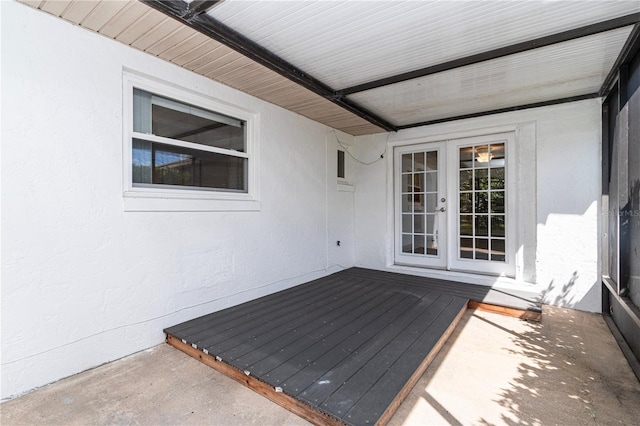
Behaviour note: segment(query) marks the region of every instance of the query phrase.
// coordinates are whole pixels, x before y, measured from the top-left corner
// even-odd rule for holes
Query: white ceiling
[[[488,1],[267,1],[248,1],[226,0],[214,7],[208,14],[335,89],[339,89],[381,78],[533,39],[640,11],[640,1]]]
[[[640,1],[402,1],[242,1],[226,0],[210,10],[208,14],[326,84],[337,90],[573,29],[640,11]],[[631,30],[631,26],[618,29],[373,89],[348,95],[349,99],[395,125],[399,126],[596,93],[616,60]]]
[[[468,66],[350,95],[350,98],[372,111],[386,118],[396,125],[403,125],[474,113],[480,111],[487,111],[598,92],[630,32],[630,28],[622,28],[609,32],[590,36]]]
[[[24,3],[205,76],[353,135],[380,133],[383,127],[395,128],[547,102],[560,102],[567,98],[596,96],[624,46],[634,24],[638,24],[637,15],[627,26],[375,88],[340,97],[341,89],[479,54],[640,12],[640,0],[604,0],[452,1],[302,0],[294,1],[264,0],[260,1],[226,0],[218,3],[196,22],[204,22],[214,34],[217,24],[210,17],[236,31],[299,69],[291,74],[308,74],[327,86],[321,89],[283,75],[281,70],[256,57],[252,58],[199,31],[198,27],[180,17],[188,6],[179,0],[168,2],[125,0],[18,0]],[[368,120],[362,110],[378,116]],[[356,109],[345,104],[342,99],[355,105]]]

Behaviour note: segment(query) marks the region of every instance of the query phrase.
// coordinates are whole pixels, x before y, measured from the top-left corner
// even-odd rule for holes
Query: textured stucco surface
[[[2,34],[2,219],[2,278],[1,395],[2,399],[161,343],[162,328],[355,265],[387,269],[394,237],[388,232],[390,205],[387,143],[395,140],[524,123],[535,124],[535,181],[527,183],[537,191],[534,210],[535,255],[529,258],[535,282],[526,285],[544,292],[545,302],[590,311],[599,311],[598,250],[600,103],[595,100],[486,117],[404,131],[397,135],[353,138],[340,134],[341,141],[355,144],[351,151],[361,162],[379,161],[367,166],[349,160],[354,191],[339,191],[336,183],[335,134],[331,129],[21,4],[0,1],[0,26]],[[134,212],[123,209],[123,146],[122,69],[131,69],[259,115],[260,211],[239,212]]]
[[[386,149],[386,157],[392,156],[392,143],[420,143],[427,139],[446,140],[460,134],[486,134],[486,129],[512,126],[516,129],[516,140],[526,137],[520,129],[528,129],[526,138],[534,137],[521,143],[518,149],[524,151],[518,166],[532,171],[521,176],[518,191],[532,195],[531,204],[524,203],[519,214],[518,244],[524,247],[522,281],[515,282],[478,276],[469,278],[459,274],[403,268],[403,272],[454,279],[464,279],[481,284],[514,286],[542,293],[544,303],[595,312],[600,312],[600,299],[598,251],[600,174],[600,100],[589,100],[579,102],[502,114],[406,130],[387,138],[380,135],[356,137],[353,151],[364,160],[374,159]],[[393,233],[388,221],[393,220],[393,192],[390,184],[392,163],[389,159],[368,166],[356,164],[356,255],[358,266],[387,270],[393,262]]]
[[[332,129],[219,84],[111,40],[15,2],[1,2],[2,47],[2,398],[7,397],[163,342],[162,328],[312,279],[354,264],[353,233],[353,192],[338,192],[336,183],[335,138]],[[260,115],[260,212],[130,212],[123,209],[123,109],[122,100],[123,68],[134,70]]]

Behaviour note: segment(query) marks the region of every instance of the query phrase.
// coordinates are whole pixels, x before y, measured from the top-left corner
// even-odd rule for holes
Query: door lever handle
[[[446,210],[446,208],[444,207],[442,207],[437,210],[435,211],[445,212]]]

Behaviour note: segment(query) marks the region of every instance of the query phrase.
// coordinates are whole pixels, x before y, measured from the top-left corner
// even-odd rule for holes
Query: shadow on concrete
[[[598,315],[559,309],[544,312],[547,324],[531,323],[524,333],[515,333],[486,318],[476,317],[513,335],[512,340],[514,347],[506,350],[512,355],[521,359],[515,375],[494,401],[504,408],[501,418],[506,425],[582,424],[586,416],[590,417],[594,424],[637,424],[638,409],[637,404],[640,400],[637,383],[630,378],[623,363],[619,365],[620,356],[610,356],[617,348],[608,344],[611,340]],[[569,281],[563,288],[563,293],[555,298],[558,303],[564,302],[561,295],[570,289],[573,281]],[[480,423],[491,424],[481,418]],[[635,413],[629,410],[633,406]]]

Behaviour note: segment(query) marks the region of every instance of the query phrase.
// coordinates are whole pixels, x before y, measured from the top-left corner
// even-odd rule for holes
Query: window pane
[[[151,134],[151,94],[138,89],[133,89],[133,130],[140,133]]]
[[[163,144],[134,140],[134,153],[133,168],[140,171],[133,174],[133,183],[150,183],[144,179],[143,169],[150,168],[152,175],[151,184],[171,185],[212,188],[247,192],[247,160],[243,158],[196,150]],[[136,147],[140,147],[141,154],[136,158]],[[150,145],[150,158],[149,151],[142,149],[146,144]]]
[[[460,196],[460,213],[473,213],[472,197],[472,193],[461,193]]]
[[[427,168],[426,166],[427,171],[437,171],[438,169],[438,152],[436,151],[433,151],[426,153],[427,157]]]
[[[422,235],[414,235],[414,253],[417,254],[425,254],[425,237]]]
[[[132,174],[134,183],[144,183],[149,184],[152,182],[151,153],[151,142],[135,139],[133,140],[132,155]]]
[[[232,125],[227,123],[221,122],[176,110],[158,105],[152,104],[152,132],[154,135],[196,143],[219,148],[235,150],[241,152],[246,152],[245,139],[244,122],[236,121],[239,125]]]
[[[414,171],[424,171],[425,169],[425,153],[419,152],[415,153],[414,154]]]
[[[489,192],[476,192],[475,195],[475,212],[478,213],[488,213],[488,196]]]
[[[486,215],[477,215],[475,218],[475,235],[480,236],[488,236],[488,216]]]
[[[408,214],[403,214],[402,217],[402,232],[405,233],[411,233],[413,232],[412,225],[412,220],[411,222],[412,215]]]
[[[425,191],[432,192],[438,191],[437,190],[437,172],[428,172],[430,173],[426,173],[426,179],[425,177],[426,184]]]
[[[424,173],[417,173],[413,175],[414,184],[413,187],[413,191],[416,192],[424,192]]]
[[[503,166],[505,157],[505,147],[504,142],[500,144],[492,144],[490,147],[490,153],[491,151],[490,157],[492,166]]]
[[[425,199],[424,194],[413,194],[413,204],[414,212],[424,212],[425,210]]]
[[[460,218],[460,235],[471,236],[473,235],[473,216],[471,215],[461,215]]]
[[[403,234],[402,237],[402,252],[405,253],[412,253],[412,242],[413,240],[412,235]]]
[[[490,153],[488,145],[474,146],[474,167],[487,167],[490,160]]]
[[[436,193],[432,193],[434,194],[426,194],[426,213],[434,213],[437,207],[437,198],[438,198]]]
[[[426,239],[426,254],[433,255],[437,255],[438,253],[437,239],[433,236],[427,236]]]
[[[475,253],[475,259],[484,260],[489,260],[488,239],[482,239],[476,238],[475,241],[476,246]]]
[[[501,239],[491,239],[491,261],[500,261],[504,262],[506,258],[505,255],[505,241]]]
[[[491,176],[491,189],[496,190],[505,189],[505,176],[504,174],[505,170],[503,166],[499,168],[493,168],[490,170]]]
[[[426,217],[426,233],[431,235],[435,234],[435,233],[437,229],[437,219],[438,219],[437,215],[433,214],[427,214]]]
[[[460,159],[459,163],[460,163],[459,169],[464,169],[471,168],[473,164],[473,147],[462,147],[464,148],[460,148],[459,153]]]
[[[473,259],[473,239],[469,238],[460,238],[460,258],[467,259]]]
[[[412,175],[410,174],[403,174],[402,177],[402,184],[401,191],[404,192],[412,192]]]
[[[494,213],[504,213],[504,207],[505,209],[504,200],[504,192],[491,192],[491,212]]]
[[[505,237],[505,216],[500,216],[492,215],[491,218],[491,236],[496,237]]]
[[[405,212],[410,213],[414,210],[412,210],[413,204],[413,195],[411,194],[406,194],[402,195],[402,212]]]
[[[414,222],[413,220],[414,226],[414,233],[424,233],[425,231],[425,215],[421,214],[416,214],[418,215],[414,215]]]
[[[412,154],[410,153],[408,154],[403,154],[402,157],[402,172],[411,172],[413,168]]]
[[[488,188],[488,169],[476,169],[475,172],[475,185],[474,189],[477,190],[487,190]]]
[[[472,184],[472,170],[463,170],[465,171],[460,171],[460,185],[459,187],[460,191],[468,191],[473,189]]]

